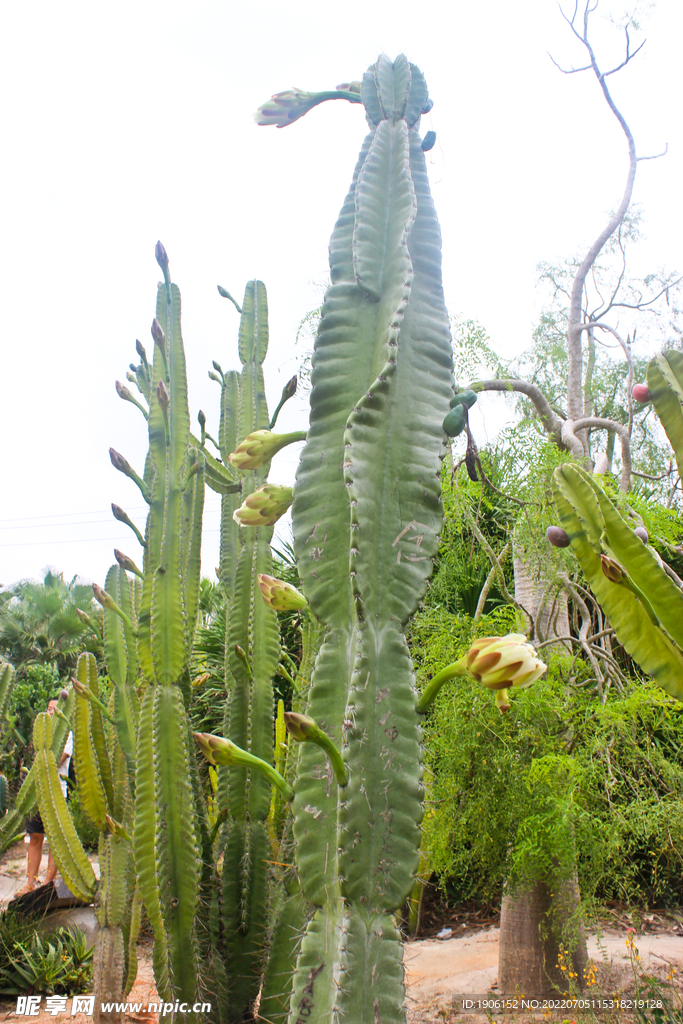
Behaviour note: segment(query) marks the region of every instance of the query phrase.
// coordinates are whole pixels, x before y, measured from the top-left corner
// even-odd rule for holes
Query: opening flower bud
[[[293,499],[292,488],[273,484],[266,484],[248,496],[240,507],[233,514],[233,519],[241,526],[248,526],[255,527],[274,524],[285,513],[292,503]]]
[[[284,581],[279,580],[266,574],[258,574],[257,580],[260,591],[266,603],[276,611],[281,612],[301,610],[307,606],[307,599],[296,588]]]
[[[231,464],[239,470],[244,471],[258,469],[271,459],[277,452],[287,445],[296,441],[304,440],[306,436],[305,432],[295,432],[287,434],[276,434],[269,430],[263,429],[249,434],[228,457]]]
[[[532,684],[546,671],[547,667],[537,656],[533,646],[527,642],[524,634],[510,634],[504,637],[488,637],[475,640],[465,657],[467,668],[471,675],[489,689],[502,691],[510,686],[524,688]]]

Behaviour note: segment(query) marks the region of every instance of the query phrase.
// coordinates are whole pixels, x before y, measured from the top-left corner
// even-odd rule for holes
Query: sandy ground
[[[517,1013],[510,1016],[475,1014],[462,1002],[465,998],[495,994],[497,986],[499,927],[469,928],[465,923],[461,928],[462,934],[442,940],[431,938],[405,943],[405,956],[409,1024],[467,1024],[506,1019],[518,1024],[533,1020],[549,1021],[553,1024],[588,1019],[569,1011],[532,1015]],[[618,927],[605,927],[589,936],[588,953],[596,968],[597,981],[592,990],[605,994],[633,992],[634,976],[632,957],[636,954],[640,959],[636,966],[641,973],[653,974],[663,980],[670,976],[680,996],[680,981],[683,977],[683,926],[671,919],[653,917],[641,924],[649,933],[632,934],[627,931],[628,921],[620,921]],[[25,880],[25,853],[19,844],[4,856],[0,876],[0,906],[5,905]],[[139,976],[127,1001],[146,1005],[157,1000],[151,964],[151,948],[148,944],[139,946]],[[43,1007],[39,1015],[30,1018],[16,1016],[16,1002],[0,1004],[0,1020],[31,1020],[39,1024],[63,1020],[78,1024],[92,1023],[92,1017],[83,1013],[48,1014]],[[140,1024],[156,1024],[159,1015],[143,1013],[127,1015],[126,1020]],[[631,1020],[628,1014],[599,1017],[605,1021]],[[638,954],[630,953],[627,942],[631,935]],[[683,1009],[678,1009],[678,1019],[683,1021]],[[48,862],[44,856],[43,873]]]

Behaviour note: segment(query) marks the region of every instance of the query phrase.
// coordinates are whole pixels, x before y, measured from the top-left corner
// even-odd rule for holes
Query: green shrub
[[[89,991],[92,986],[92,950],[88,949],[84,934],[78,929],[71,930],[61,927],[42,938],[36,933],[34,920],[8,909],[0,914],[0,995],[15,995],[27,993],[56,994],[71,995]]]
[[[506,879],[513,884],[545,874],[558,877],[570,871],[575,844],[583,898],[627,902],[641,905],[677,901],[683,864],[683,769],[679,753],[683,738],[683,707],[653,684],[637,682],[624,694],[610,691],[603,705],[592,695],[563,683],[563,657],[552,663],[549,675],[524,692],[514,693],[511,710],[501,717],[490,693],[469,680],[446,685],[426,723],[426,758],[434,776],[424,835],[436,871],[450,896],[456,899],[498,900]],[[467,630],[461,623],[457,643],[442,632],[438,640],[444,659],[424,656],[424,679],[458,655]]]

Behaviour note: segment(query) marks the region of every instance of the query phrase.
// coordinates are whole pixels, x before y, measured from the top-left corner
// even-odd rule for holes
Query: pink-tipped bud
[[[301,610],[307,606],[307,599],[294,587],[286,582],[277,579],[265,574],[257,574],[258,585],[263,598],[270,607],[279,612],[296,611]]]
[[[625,569],[615,560],[601,553],[601,564],[603,573],[610,582],[617,584],[622,584],[628,579],[628,575]]]
[[[71,677],[71,681],[74,690],[78,695],[83,696],[87,688],[86,688],[84,684],[79,681],[77,677],[73,676],[75,677]]]
[[[129,517],[121,507],[112,502],[111,507],[114,518],[121,522],[128,523]]]
[[[560,548],[565,548],[569,546],[570,540],[566,531],[560,527],[556,526],[549,526],[546,531],[546,535],[547,539],[551,545]]]
[[[144,347],[139,340],[136,340],[136,351],[137,353],[143,361],[146,359],[146,351]]]
[[[206,422],[206,417],[203,411],[200,409],[197,416],[198,421],[203,430],[205,426]]]
[[[102,606],[104,608],[108,610],[116,610],[116,604],[108,593],[96,583],[92,583],[92,587],[95,598]]]
[[[155,247],[155,258],[162,271],[168,270],[169,261],[167,253],[163,244],[158,240]]]
[[[143,573],[137,566],[130,557],[126,555],[118,549],[114,549],[114,554],[118,563],[124,570],[132,573],[140,578],[143,578]]]
[[[129,400],[132,396],[130,390],[119,381],[117,380],[115,383],[115,387],[116,391],[120,398],[125,400]]]
[[[298,742],[303,742],[318,734],[319,729],[315,721],[308,716],[299,713],[291,712],[285,712],[284,717],[287,730]]]
[[[125,458],[113,448],[109,448],[110,459],[114,468],[125,474],[129,473],[131,467]]]
[[[164,413],[168,411],[170,400],[169,392],[163,380],[160,379],[157,386],[157,390],[156,390],[158,402]]]
[[[154,342],[158,345],[161,350],[165,353],[165,346],[166,340],[165,335],[157,319],[155,318],[152,323],[151,331]]]
[[[647,529],[641,526],[634,529],[634,533],[644,544],[648,544],[649,540],[649,535]]]
[[[634,400],[642,404],[646,404],[652,402],[652,397],[650,392],[646,385],[640,384],[636,384],[632,390],[632,395]]]

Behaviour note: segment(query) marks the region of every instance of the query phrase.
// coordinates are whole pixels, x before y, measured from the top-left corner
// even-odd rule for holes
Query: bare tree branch
[[[477,605],[473,619],[476,621],[481,618],[490,590],[497,575],[500,564],[508,554],[509,548],[509,541],[503,548],[497,558],[498,565],[492,566],[480,593]]]
[[[622,465],[622,473],[620,483],[620,490],[627,492],[630,486],[631,470],[631,463],[630,440],[628,430],[626,426],[613,420],[595,417],[586,417],[571,423],[571,427],[574,432],[586,428],[612,430],[619,435],[621,445]],[[564,424],[566,429],[570,421]]]
[[[471,389],[475,391],[496,391],[508,393],[516,392],[526,395],[533,403],[539,414],[540,419],[546,431],[555,439],[556,443],[561,444],[562,426],[562,421],[553,410],[542,391],[535,385],[529,382],[518,379],[502,379],[478,381],[471,384]]]

